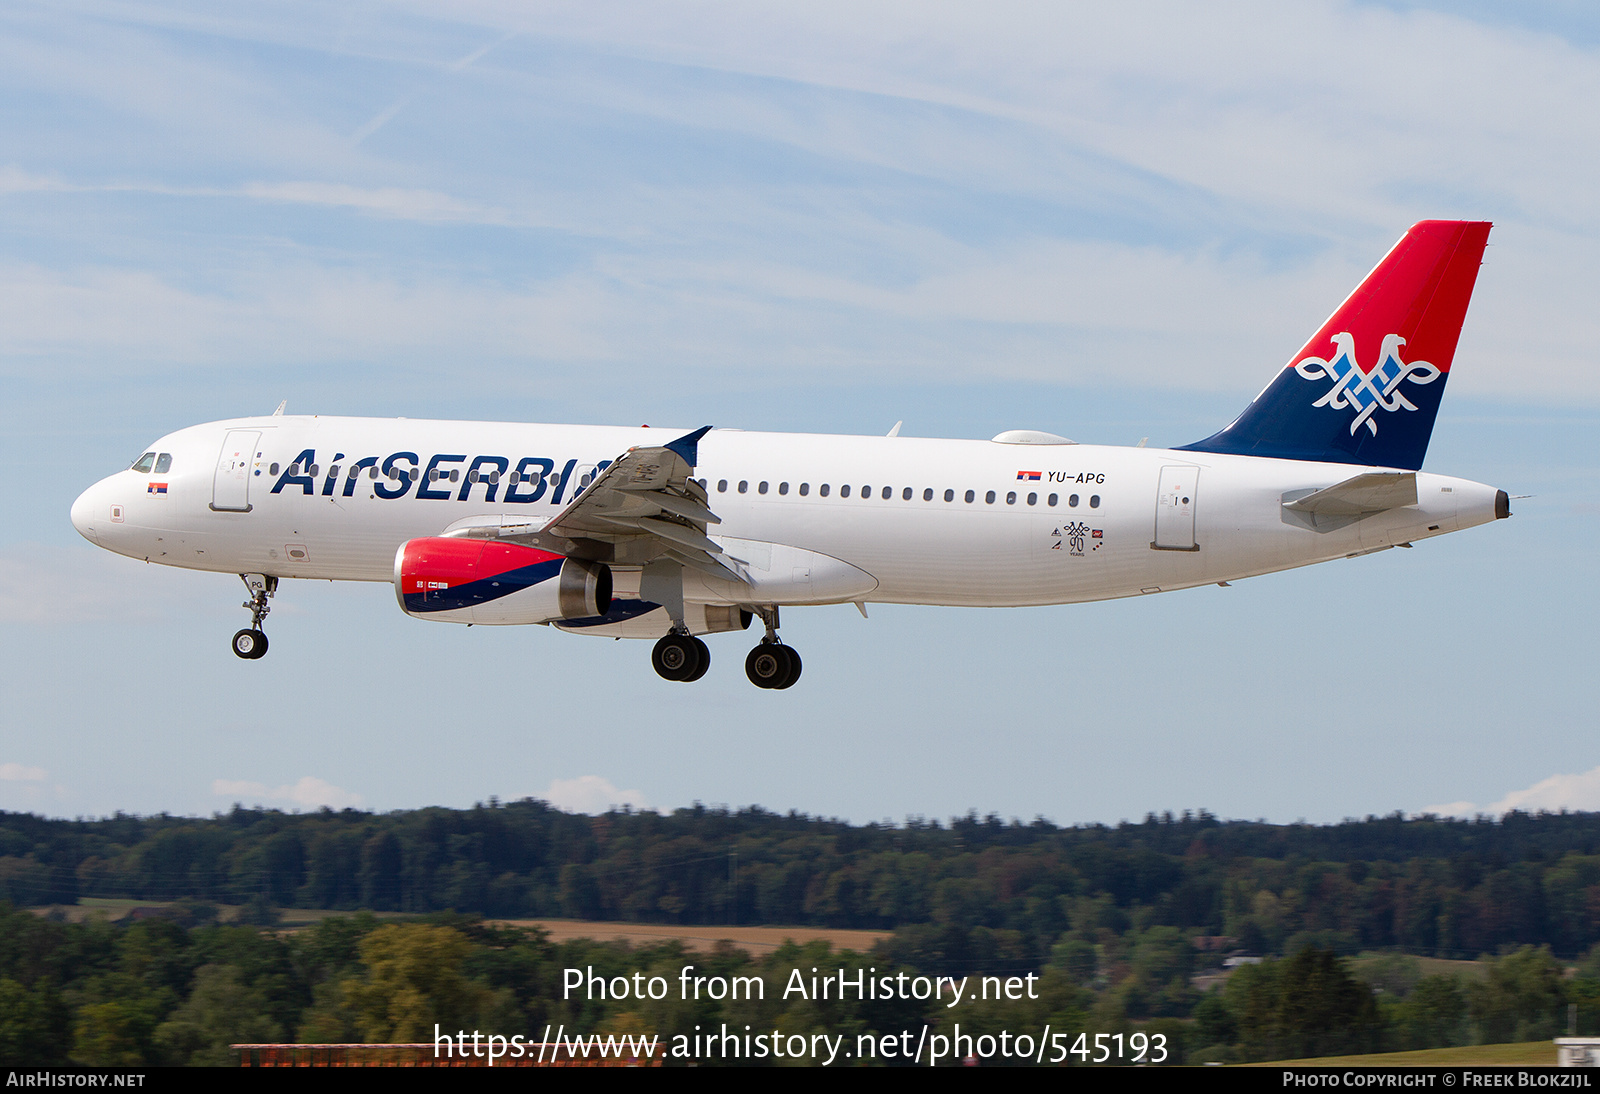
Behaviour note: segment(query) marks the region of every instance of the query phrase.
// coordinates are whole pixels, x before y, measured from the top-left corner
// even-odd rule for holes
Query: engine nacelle
[[[611,606],[612,580],[609,568],[603,564],[573,559],[535,548],[493,540],[445,537],[425,537],[406,542],[396,554],[394,583],[401,610],[417,618],[475,624],[500,625],[530,624],[603,616]]]

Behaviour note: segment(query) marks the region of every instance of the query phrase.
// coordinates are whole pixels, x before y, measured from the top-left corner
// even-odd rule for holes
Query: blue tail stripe
[[[1350,410],[1314,405],[1326,397],[1344,377],[1307,380],[1292,367],[1284,369],[1269,387],[1233,423],[1212,436],[1175,450],[1390,467],[1408,470],[1421,469],[1448,376],[1441,374],[1424,386],[1404,382],[1398,390],[1417,410],[1384,413],[1376,435],[1361,425],[1350,431],[1356,417]],[[1360,411],[1370,409],[1379,399],[1365,388],[1344,388]],[[1382,387],[1393,381],[1393,372],[1372,381]]]

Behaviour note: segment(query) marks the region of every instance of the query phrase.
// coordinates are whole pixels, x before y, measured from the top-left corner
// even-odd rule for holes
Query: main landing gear
[[[761,641],[746,657],[746,675],[754,685],[765,689],[780,690],[789,688],[799,679],[802,669],[801,658],[793,648],[782,644],[777,634],[779,623],[778,607],[755,609],[765,626],[765,634]]]
[[[781,690],[790,687],[799,679],[802,669],[801,658],[794,649],[783,644],[777,635],[778,609],[774,607],[754,609],[765,625],[766,633],[760,644],[750,651],[745,664],[747,676],[756,686],[766,689]],[[705,643],[692,635],[675,629],[657,642],[652,653],[652,665],[663,679],[679,682],[692,682],[704,676],[710,665],[710,653]]]
[[[259,659],[267,653],[268,640],[261,628],[263,621],[270,611],[268,600],[275,595],[278,585],[278,577],[259,574],[240,574],[251,596],[242,606],[251,611],[252,619],[250,628],[240,630],[233,636],[232,643],[233,652],[242,659]]]
[[[771,643],[764,642],[751,650],[746,660],[746,673],[751,682],[762,688],[780,690],[790,687],[798,680],[802,669],[801,658],[794,649],[775,641]]]
[[[666,680],[678,682],[692,682],[701,678],[710,667],[710,651],[704,642],[692,635],[674,632],[667,635],[658,641],[652,652],[652,664],[659,675]]]

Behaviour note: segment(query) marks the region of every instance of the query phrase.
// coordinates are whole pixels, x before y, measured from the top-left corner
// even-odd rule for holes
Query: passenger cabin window
[[[1092,495],[1089,502],[1091,508],[1098,508],[1102,498],[1098,495]]]
[[[747,493],[748,491],[749,484],[747,480],[741,480],[738,484],[738,492],[742,494]]]
[[[951,489],[946,489],[944,492],[944,501],[948,503],[953,501],[956,493]]]
[[[726,492],[728,487],[728,480],[719,480],[717,488],[718,492]]]
[[[758,486],[758,494],[764,495],[768,493],[768,481],[761,481]]]
[[[1027,496],[1027,505],[1033,506],[1037,504],[1037,499],[1038,495],[1035,493],[1029,493]]]
[[[1014,505],[1018,495],[1014,492],[1008,492],[1006,496],[1006,504],[1010,505]]]
[[[825,497],[829,496],[830,490],[830,485],[824,482],[819,489],[819,494],[821,497]]]
[[[1068,503],[1069,507],[1078,507],[1080,498],[1078,494],[1071,494],[1068,499]]]
[[[801,496],[808,496],[810,487],[808,483],[802,482],[799,486],[798,491]]]
[[[131,469],[140,473],[149,473],[151,470],[157,455],[155,452],[149,452],[142,455],[135,463]]]
[[[789,484],[786,482],[780,482],[778,489],[778,494],[781,496],[787,495],[789,488]]]
[[[847,484],[841,486],[839,496],[842,498],[846,498],[850,497],[851,487]]]
[[[1055,507],[1058,502],[1058,495],[1053,493],[1047,497],[1047,504],[1051,507]]]
[[[967,490],[964,495],[964,499],[966,503],[973,503],[975,500],[975,492],[972,490]]]
[[[993,504],[996,499],[996,494],[993,490],[986,492],[985,500],[987,504]]]
[[[165,474],[170,472],[172,461],[171,453],[162,453],[157,456],[154,468],[154,473],[159,474]]]
[[[882,487],[881,496],[883,500],[891,500],[893,493],[893,488],[888,486]]]

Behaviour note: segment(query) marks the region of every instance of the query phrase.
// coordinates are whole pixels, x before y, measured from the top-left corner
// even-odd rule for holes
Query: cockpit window
[[[154,467],[154,473],[159,474],[166,474],[171,470],[172,458],[170,453],[160,453],[157,458]]]
[[[147,452],[140,457],[132,467],[132,470],[141,473],[150,473],[157,456],[156,452]]]

